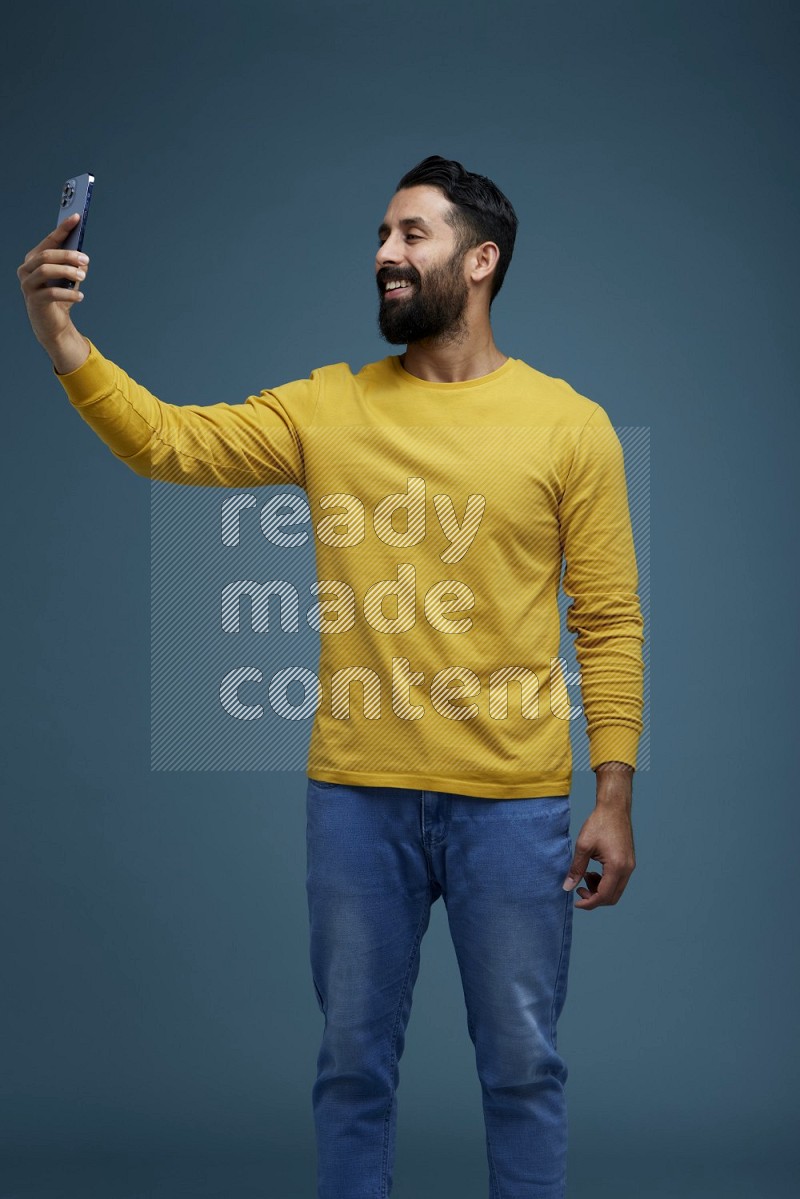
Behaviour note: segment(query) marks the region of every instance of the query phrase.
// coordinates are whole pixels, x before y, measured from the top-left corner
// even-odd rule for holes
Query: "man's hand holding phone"
[[[57,372],[63,374],[76,369],[89,355],[89,345],[72,322],[72,306],[85,298],[79,287],[89,268],[88,256],[76,250],[63,249],[63,244],[81,220],[81,213],[74,212],[64,220],[39,243],[27,253],[17,272],[31,325],[37,339],[51,358]],[[76,280],[73,287],[51,285],[54,280]]]

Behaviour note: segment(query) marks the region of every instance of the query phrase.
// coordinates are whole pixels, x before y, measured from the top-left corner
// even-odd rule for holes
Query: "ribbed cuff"
[[[59,374],[53,365],[53,373],[63,387],[71,403],[76,407],[88,405],[111,393],[116,385],[116,381],[113,363],[104,357],[90,339],[86,338],[90,348],[89,355],[83,363],[71,372]]]
[[[598,728],[590,739],[590,767],[593,771],[602,763],[608,761],[619,761],[630,765],[635,769],[636,765],[638,745],[641,733],[626,726],[619,725],[615,726],[608,725]]]

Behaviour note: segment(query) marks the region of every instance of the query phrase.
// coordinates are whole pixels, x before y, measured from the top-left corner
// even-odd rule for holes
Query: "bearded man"
[[[47,285],[55,278],[82,284],[89,262],[60,247],[71,226],[66,220],[28,253],[17,271],[32,325],[72,406],[119,459],[140,476],[178,484],[236,488],[296,484],[314,507],[357,504],[375,517],[317,542],[319,593],[342,579],[365,610],[327,600],[320,607],[322,701],[314,714],[307,770],[307,886],[312,980],[325,1025],[312,1092],[319,1199],[375,1199],[392,1191],[399,1068],[431,905],[443,896],[461,977],[482,1096],[492,1199],[564,1199],[567,1149],[566,1063],[557,1050],[556,1029],[566,998],[574,906],[586,911],[617,903],[635,866],[630,807],[643,700],[643,625],[621,447],[605,410],[564,382],[497,348],[489,318],[511,260],[518,225],[513,206],[491,180],[434,155],[401,177],[380,224],[374,268],[381,336],[405,350],[353,370],[342,361],[234,404],[176,405],[161,401],[78,332],[71,318],[78,287]],[[572,599],[566,622],[575,639],[597,802],[573,846],[570,834],[570,710],[559,652],[558,590],[565,559],[564,590]],[[369,600],[370,586],[411,569],[424,604]],[[426,534],[425,507],[397,526],[398,500],[416,490],[431,497],[448,546]],[[603,875],[587,869],[591,857],[604,865]]]

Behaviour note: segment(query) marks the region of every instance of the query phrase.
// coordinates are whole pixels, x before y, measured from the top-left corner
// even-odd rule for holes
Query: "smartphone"
[[[70,178],[65,181],[62,188],[59,212],[56,224],[60,224],[76,211],[80,213],[80,219],[60,246],[61,249],[81,251],[82,247],[95,176],[89,173],[85,173],[76,177]],[[76,280],[55,278],[47,281],[47,286],[53,286],[73,288],[77,286]]]

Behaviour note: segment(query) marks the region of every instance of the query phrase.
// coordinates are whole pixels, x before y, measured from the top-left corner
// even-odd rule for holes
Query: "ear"
[[[475,283],[480,282],[493,272],[499,259],[499,247],[494,243],[488,240],[470,251],[469,260],[470,277]]]

